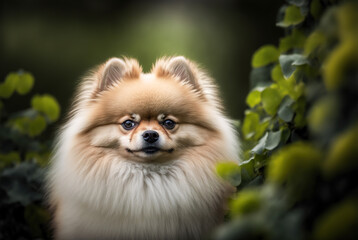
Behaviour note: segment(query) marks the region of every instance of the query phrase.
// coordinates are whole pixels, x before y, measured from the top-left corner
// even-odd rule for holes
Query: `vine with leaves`
[[[227,162],[217,166],[217,173],[237,186],[238,192],[230,201],[230,220],[215,232],[214,239],[355,239],[358,235],[358,93],[358,1],[310,0],[287,0],[285,5],[279,10],[277,26],[285,29],[286,35],[279,40],[278,46],[266,45],[258,49],[252,57],[251,90],[245,100],[249,108],[245,112],[245,117],[239,128],[243,143],[243,162],[239,167]]]

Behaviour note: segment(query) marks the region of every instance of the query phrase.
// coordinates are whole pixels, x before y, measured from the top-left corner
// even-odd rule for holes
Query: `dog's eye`
[[[136,125],[137,123],[131,120],[127,120],[125,121],[121,124],[122,126],[125,130],[129,130],[133,129]]]
[[[162,123],[162,124],[166,129],[171,130],[176,126],[176,124],[173,120],[167,119],[168,120],[164,120]]]

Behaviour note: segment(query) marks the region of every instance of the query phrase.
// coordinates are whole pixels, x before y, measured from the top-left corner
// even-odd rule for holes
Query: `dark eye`
[[[121,124],[122,126],[125,130],[129,130],[133,129],[136,125],[137,123],[131,120],[127,120],[125,121]]]
[[[165,128],[169,130],[173,129],[176,125],[177,124],[173,121],[169,119],[165,120],[162,122],[162,124]]]

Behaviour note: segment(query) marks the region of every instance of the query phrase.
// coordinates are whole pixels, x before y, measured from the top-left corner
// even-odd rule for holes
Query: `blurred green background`
[[[283,31],[275,26],[277,9],[284,2],[280,0],[269,1],[261,0],[210,0],[180,1],[169,0],[165,1],[128,1],[102,0],[72,1],[68,0],[58,1],[36,0],[3,0],[1,11],[1,61],[0,66],[1,76],[3,80],[8,72],[22,69],[32,72],[36,80],[34,92],[52,94],[58,99],[65,113],[68,108],[77,82],[87,70],[113,56],[129,56],[137,59],[147,72],[158,57],[169,55],[183,55],[201,64],[215,78],[218,83],[230,117],[241,119],[245,108],[245,98],[249,89],[249,79],[251,55],[261,45],[270,43],[275,44]],[[15,111],[24,107],[20,97],[14,97],[7,105]]]

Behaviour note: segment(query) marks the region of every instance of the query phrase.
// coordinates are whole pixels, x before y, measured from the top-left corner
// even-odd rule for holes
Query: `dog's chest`
[[[221,220],[217,217],[222,215],[222,204],[225,189],[216,176],[202,170],[192,171],[185,171],[180,167],[162,167],[154,166],[148,167],[128,165],[129,166],[121,166],[121,171],[113,171],[117,174],[110,173],[110,177],[107,181],[107,189],[103,193],[107,193],[97,207],[101,212],[93,211],[89,207],[79,208],[75,206],[78,218],[75,222],[79,224],[76,229],[83,229],[86,234],[83,238],[90,236],[98,236],[110,239],[169,239],[177,239],[198,238],[202,233],[207,232]]]

